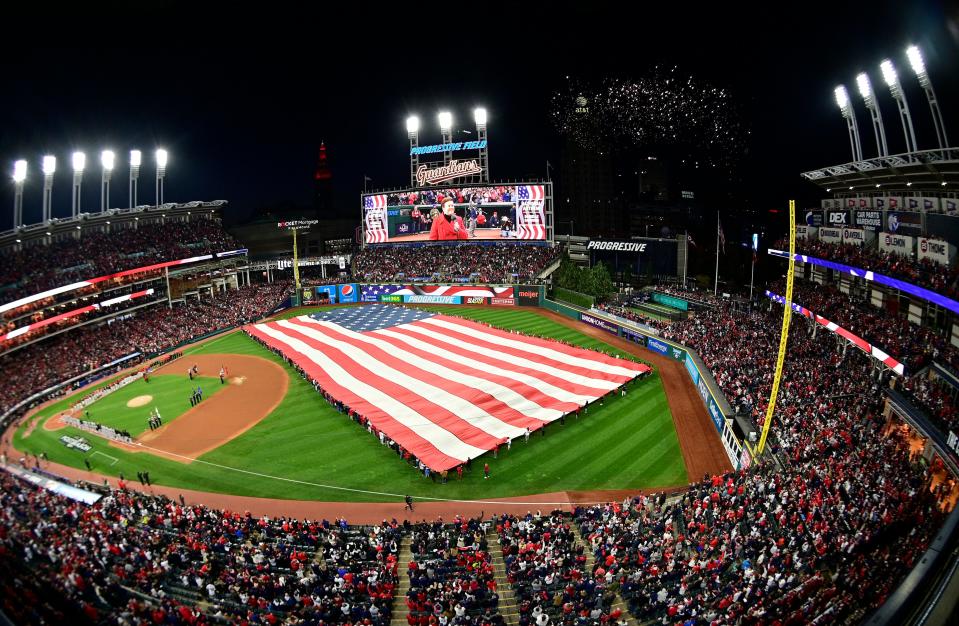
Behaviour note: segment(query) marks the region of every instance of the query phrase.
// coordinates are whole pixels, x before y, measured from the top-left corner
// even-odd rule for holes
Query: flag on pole
[[[650,368],[645,365],[552,341],[516,334],[458,318],[394,306],[371,304],[247,326],[245,331],[290,359],[331,398],[347,406],[351,416],[361,417],[434,470],[449,470],[531,430],[536,430],[618,388]],[[425,296],[429,301],[438,302],[444,296]]]
[[[718,220],[718,226],[719,238],[723,254],[725,254],[725,245],[726,241],[725,236],[723,229],[721,225],[721,221]]]

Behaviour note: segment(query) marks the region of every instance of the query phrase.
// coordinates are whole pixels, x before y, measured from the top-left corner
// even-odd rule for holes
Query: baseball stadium
[[[918,149],[900,82],[889,59],[880,68],[900,110],[907,150],[890,156],[881,117],[872,116],[880,156],[864,158],[849,94],[840,86],[833,94],[850,131],[851,162],[792,173],[818,200],[778,204],[762,228],[717,203],[682,210],[693,191],[666,201],[638,184],[643,220],[617,229],[576,216],[574,177],[490,178],[494,120],[484,108],[438,115],[438,141],[431,122],[412,113],[405,122],[409,167],[387,188],[351,188],[350,218],[337,222],[320,212],[275,212],[239,225],[231,220],[234,200],[163,202],[173,150],[100,152],[101,211],[80,204],[87,155],[72,153],[72,211],[54,201],[55,154],[14,161],[14,227],[0,234],[0,482],[0,624],[294,624],[354,626],[579,626],[952,623],[959,605],[959,210],[959,149],[949,148],[937,101],[931,100],[940,147]],[[573,145],[599,124],[620,124],[610,107],[661,79],[655,76],[628,84],[619,79],[554,92],[561,135]],[[126,208],[110,208],[109,178],[130,169]],[[933,88],[918,46],[906,51],[926,98]],[[321,199],[332,176],[323,143],[313,181]],[[35,199],[30,177],[43,179],[42,220],[23,217]],[[139,176],[156,170],[152,204],[137,202]],[[457,131],[453,116],[471,118],[468,131]],[[866,76],[865,108],[876,110]]]

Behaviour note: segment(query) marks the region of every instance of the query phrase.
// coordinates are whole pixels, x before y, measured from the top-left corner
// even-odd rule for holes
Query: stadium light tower
[[[479,164],[482,170],[478,180],[489,183],[488,145],[487,138],[487,112],[485,108],[479,107],[474,110],[474,119],[476,124],[477,134],[477,138],[480,143],[479,154]]]
[[[870,114],[877,144],[878,156],[888,156],[888,148],[881,113],[873,91],[870,79],[866,73],[862,72],[856,78],[859,91]]]
[[[137,207],[138,183],[139,172],[142,161],[142,154],[140,150],[135,149],[130,151],[129,191],[129,208]]]
[[[43,220],[44,224],[48,224],[52,216],[52,193],[53,179],[56,168],[56,157],[51,155],[43,156],[42,165],[42,169],[44,176],[43,199]]]
[[[14,169],[12,177],[14,184],[15,197],[14,200],[14,228],[17,229],[23,225],[23,218],[22,203],[23,189],[27,173],[28,161],[20,159],[14,163]]]
[[[115,155],[113,151],[109,150],[104,150],[101,154],[102,175],[101,180],[101,212],[106,211],[109,207],[110,183],[115,163]]]
[[[853,161],[862,161],[862,153],[860,139],[854,111],[845,86],[839,85],[834,90],[836,101],[842,113],[843,118],[846,119],[850,138]]]
[[[897,104],[903,128],[906,144],[906,150],[908,154],[918,150],[916,143],[915,134],[907,101],[901,88],[896,70],[891,60],[887,59],[880,64],[881,72],[893,98]]]
[[[449,111],[439,112],[438,119],[441,131],[443,144],[448,145],[452,143],[452,116]],[[452,151],[448,150],[444,150],[444,165],[449,165],[452,158]]]
[[[81,209],[81,197],[82,177],[86,162],[86,158],[83,152],[77,151],[72,154],[73,180],[72,207],[72,216],[77,218]]]
[[[158,207],[163,203],[163,187],[165,176],[165,172],[168,160],[168,154],[166,150],[161,148],[156,150],[155,156],[157,169],[156,170],[156,203]]]
[[[411,187],[416,187],[416,171],[419,165],[419,156],[415,149],[419,147],[418,141],[419,119],[417,116],[413,115],[407,118],[406,123],[406,127],[410,144],[410,161]]]
[[[906,49],[907,57],[925,93],[930,106],[940,149],[944,149],[948,146],[948,142],[940,108],[932,85],[926,70],[921,52],[917,46],[913,45]]]

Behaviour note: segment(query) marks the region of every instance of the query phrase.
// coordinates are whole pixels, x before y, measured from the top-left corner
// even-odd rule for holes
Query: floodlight
[[[891,60],[887,59],[881,62],[880,67],[884,79],[887,85],[892,88],[898,85],[898,77],[894,66]]]
[[[81,173],[85,168],[85,163],[86,161],[84,153],[78,151],[73,153],[72,158],[72,162],[73,170],[77,173]]]
[[[130,155],[130,165],[133,167],[139,167],[142,162],[142,154],[140,150],[131,150]]]
[[[845,112],[849,104],[849,98],[846,88],[842,85],[836,87],[834,91],[837,104],[842,111]]]
[[[51,155],[43,156],[42,165],[42,170],[45,175],[53,175],[56,170],[56,157]]]
[[[25,180],[27,173],[27,160],[17,160],[14,164],[13,181],[17,183],[21,183]]]
[[[918,47],[913,45],[906,49],[906,54],[913,70],[921,82],[926,73],[926,71],[922,55]]]
[[[452,125],[452,116],[450,112],[440,112],[438,116],[439,123],[441,130],[449,130]]]
[[[872,93],[871,85],[867,74],[863,72],[858,75],[856,79],[859,91],[864,100],[870,100]]]
[[[109,150],[104,150],[101,154],[101,162],[102,166],[105,171],[112,171],[114,167],[115,163],[115,155],[113,151]]]
[[[409,116],[406,121],[406,126],[408,133],[417,133],[419,129],[419,120],[417,116]]]
[[[157,166],[161,168],[165,168],[167,164],[168,160],[168,152],[164,149],[156,149],[156,160]]]
[[[480,107],[474,110],[474,115],[475,123],[479,126],[485,126],[487,122],[487,112],[485,108]]]

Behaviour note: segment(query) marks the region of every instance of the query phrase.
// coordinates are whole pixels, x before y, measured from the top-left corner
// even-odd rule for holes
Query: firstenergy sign
[[[590,241],[587,246],[587,250],[627,252],[635,252],[640,253],[644,252],[648,244],[646,243],[614,241]]]

